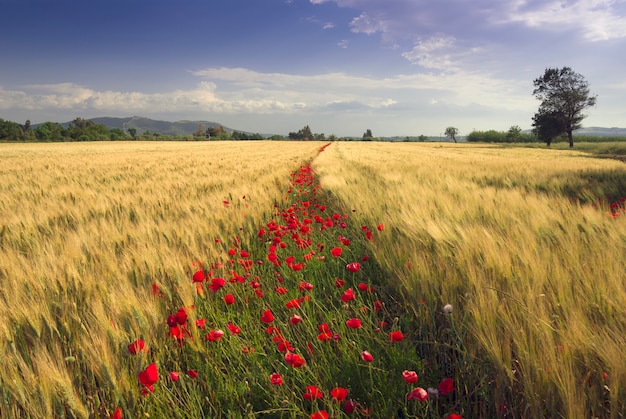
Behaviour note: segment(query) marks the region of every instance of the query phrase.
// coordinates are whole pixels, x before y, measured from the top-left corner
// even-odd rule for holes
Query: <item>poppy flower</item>
[[[150,392],[154,392],[154,385],[158,380],[158,370],[156,364],[153,362],[144,370],[139,373],[139,382],[147,388]]]
[[[306,365],[306,361],[300,356],[298,354],[294,354],[294,353],[289,352],[285,354],[285,360],[288,364],[294,368],[298,368],[304,365]]]
[[[454,413],[452,413],[445,417],[447,418],[444,419],[462,419],[461,415]]]
[[[132,343],[128,346],[128,350],[131,354],[135,355],[139,352],[143,351],[145,348],[145,343],[142,339],[138,339]]]
[[[324,410],[320,410],[316,412],[310,414],[310,419],[328,419],[329,417],[329,413]]]
[[[283,340],[279,342],[277,346],[278,351],[283,353],[294,350],[293,346],[286,340]]]
[[[357,318],[353,318],[346,321],[346,326],[353,329],[360,329],[361,327],[361,320]]]
[[[374,308],[376,312],[380,312],[382,310],[383,306],[381,301],[380,300],[376,300],[374,303]]]
[[[314,287],[313,284],[306,282],[302,281],[301,283],[300,281],[299,287],[300,291],[309,291],[313,290]]]
[[[203,282],[205,279],[205,274],[203,270],[197,270],[192,277],[193,282]]]
[[[389,333],[389,337],[391,342],[399,342],[403,340],[405,336],[401,331],[393,331]]]
[[[197,319],[195,323],[196,323],[196,327],[202,330],[204,330],[206,326],[206,319],[204,318],[200,318],[202,319]]]
[[[366,362],[371,362],[375,359],[374,358],[370,352],[366,350],[363,350],[361,354],[361,359]]]
[[[340,402],[344,400],[345,400],[349,391],[348,389],[340,387],[335,388],[331,390],[331,395],[334,401]]]
[[[225,284],[226,283],[225,279],[219,277],[217,278],[212,278],[210,287],[209,288],[215,293],[221,289]]]
[[[332,256],[337,258],[341,256],[342,254],[342,248],[338,247],[334,247],[336,248],[331,249],[331,254]]]
[[[177,312],[175,315],[176,321],[179,325],[183,325],[186,323],[188,316],[183,306]]]
[[[274,373],[270,374],[270,382],[274,385],[279,385],[279,386],[283,384],[283,380],[281,374],[277,373]]]
[[[356,262],[353,262],[346,265],[346,269],[350,272],[355,273],[359,271],[361,266],[360,263]]]
[[[286,303],[286,308],[289,309],[299,308],[300,306],[300,301],[297,299],[292,299]]]
[[[350,414],[354,413],[359,407],[359,404],[353,400],[347,400],[342,408],[345,413]]]
[[[205,339],[212,342],[220,341],[223,336],[224,336],[224,332],[219,329],[215,329],[217,330],[212,330],[208,333],[205,335]]]
[[[428,399],[428,392],[424,389],[420,387],[413,389],[407,396],[407,400],[416,400],[424,402]]]
[[[169,375],[173,382],[174,381],[178,381],[180,377],[180,373],[178,372],[170,372]]]
[[[290,324],[295,325],[301,322],[302,321],[302,317],[296,314],[293,314],[289,320]]]
[[[113,413],[111,417],[111,419],[122,419],[123,415],[122,414],[122,408],[120,407],[118,407]]]
[[[343,302],[347,302],[351,301],[355,299],[355,294],[352,288],[350,288],[346,290],[341,297],[341,299]]]
[[[418,376],[416,372],[414,371],[404,370],[402,374],[403,375],[403,379],[408,383],[413,384],[417,382],[418,380]]]
[[[305,392],[303,395],[303,399],[310,401],[313,400],[318,399],[323,397],[323,393],[320,389],[313,385],[306,387]]]
[[[383,231],[384,229],[384,224],[382,223],[377,226],[378,231]]]
[[[341,288],[345,285],[345,281],[340,279],[336,279],[335,282],[335,286],[340,289]]]
[[[228,295],[224,296],[224,300],[227,305],[231,305],[235,303],[235,299],[233,295],[231,294],[226,294]]]
[[[237,326],[231,322],[229,322],[227,326],[227,327],[232,334],[237,334],[241,333],[241,329]]]
[[[276,287],[275,290],[279,295],[283,295],[287,293],[288,292],[287,288],[283,287]]]
[[[440,394],[445,396],[446,395],[450,393],[455,390],[453,380],[452,378],[445,378],[439,383],[438,388]]]
[[[273,314],[270,309],[268,309],[260,316],[260,320],[265,323],[272,323],[274,320],[275,319]]]
[[[191,369],[186,371],[187,375],[193,379],[197,378],[198,374],[199,373],[195,370],[194,370]]]

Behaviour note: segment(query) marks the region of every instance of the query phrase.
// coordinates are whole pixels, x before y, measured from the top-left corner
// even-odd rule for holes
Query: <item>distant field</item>
[[[593,158],[584,152],[469,144],[364,143],[265,142],[0,144],[0,349],[0,417],[117,417],[243,417],[348,417],[351,410],[362,417],[531,417],[622,417],[626,412],[626,366],[622,352],[626,346],[626,213],[626,166],[619,161]],[[403,380],[404,370],[419,374],[418,383]],[[295,354],[307,362],[299,366]]]

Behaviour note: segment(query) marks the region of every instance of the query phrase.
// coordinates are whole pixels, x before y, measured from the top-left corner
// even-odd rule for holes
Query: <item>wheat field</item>
[[[626,166],[621,162],[596,159],[575,151],[501,147],[472,144],[333,143],[320,153],[321,142],[259,142],[0,144],[0,349],[0,417],[113,417],[114,407],[123,406],[124,417],[198,417],[220,415],[231,417],[303,417],[324,406],[337,417],[349,417],[334,401],[313,406],[297,392],[310,382],[329,388],[350,377],[352,395],[363,397],[362,416],[401,412],[404,417],[441,417],[455,411],[466,417],[622,417],[626,411],[626,337],[626,215],[611,217],[610,205],[626,195]],[[190,278],[201,266],[229,264],[228,248],[248,249],[263,261],[268,245],[256,237],[282,204],[290,211],[309,211],[287,201],[301,193],[288,184],[294,171],[309,161],[321,185],[320,194],[339,218],[376,231],[375,237],[362,242],[379,278],[362,278],[386,289],[389,321],[401,325],[408,338],[399,347],[380,338],[379,333],[357,335],[343,320],[347,315],[374,324],[380,320],[368,306],[377,296],[357,297],[365,304],[359,311],[345,303],[323,305],[322,295],[300,314],[326,320],[351,339],[337,340],[334,347],[324,346],[308,358],[311,368],[295,374],[267,353],[260,353],[256,365],[231,340],[210,366],[205,359],[214,349],[192,341],[183,349],[171,347],[166,325],[167,311],[196,305],[216,323],[231,321],[233,313],[202,296]],[[345,275],[345,266],[330,266],[337,237],[334,229],[320,236],[316,252],[297,248],[294,254],[309,266],[303,273],[280,272],[307,281],[334,299],[336,276]],[[216,381],[177,388],[162,375],[156,393],[142,397],[136,375],[153,359],[162,371],[195,364]],[[412,405],[403,381],[386,380],[409,366],[419,370],[421,382],[451,376],[456,384],[455,395],[424,405]],[[256,348],[266,347],[266,333],[258,327],[258,310],[279,305],[285,314],[284,300],[276,294],[248,302],[250,291],[236,291],[235,298],[247,301],[237,312],[238,322]],[[369,348],[377,361],[365,368],[360,358],[336,366],[338,358]],[[278,370],[294,388],[268,386],[263,379]],[[293,341],[303,342],[319,333],[317,322],[293,334]],[[127,346],[141,335],[149,351],[129,356]],[[343,254],[357,257],[358,248],[345,245]],[[367,399],[369,381],[382,385]],[[336,222],[335,227],[343,234],[357,234]],[[172,404],[185,407],[174,414],[168,410]],[[252,396],[258,399],[256,406],[243,400]],[[258,275],[272,273],[259,264]],[[222,373],[228,366],[241,375]]]
[[[314,162],[322,184],[357,214],[364,225],[384,218],[389,233],[380,238],[373,254],[395,286],[406,296],[408,308],[424,321],[422,339],[442,345],[426,345],[433,363],[453,364],[457,374],[467,374],[468,395],[487,387],[500,414],[527,417],[623,417],[626,397],[626,335],[626,219],[611,217],[604,196],[626,196],[626,167],[622,162],[593,159],[579,152],[457,144],[336,144]],[[446,304],[453,304],[457,330],[442,341],[436,313]]]

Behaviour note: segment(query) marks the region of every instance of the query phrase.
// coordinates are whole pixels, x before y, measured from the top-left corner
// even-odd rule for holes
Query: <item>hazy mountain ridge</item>
[[[124,118],[110,117],[105,117],[89,118],[95,123],[104,125],[109,129],[117,128],[127,132],[129,128],[135,128],[139,135],[147,131],[151,133],[159,133],[163,135],[183,136],[192,135],[198,130],[200,124],[205,132],[207,128],[221,126],[228,132],[233,132],[231,128],[225,127],[216,122],[210,121],[196,121],[184,120],[172,122],[161,120],[156,120],[144,117],[136,116]]]

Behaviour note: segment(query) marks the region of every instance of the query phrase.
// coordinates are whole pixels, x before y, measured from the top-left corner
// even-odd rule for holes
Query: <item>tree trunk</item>
[[[574,144],[573,141],[573,137],[572,130],[570,129],[568,129],[567,134],[568,134],[569,146],[571,148],[573,148]]]

